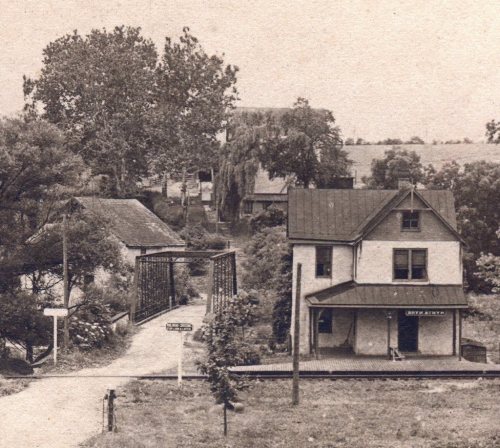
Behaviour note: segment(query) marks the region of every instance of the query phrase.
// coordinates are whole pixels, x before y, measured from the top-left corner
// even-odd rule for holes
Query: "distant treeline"
[[[406,141],[398,138],[389,138],[376,142],[371,142],[367,141],[362,138],[357,138],[356,140],[353,138],[347,138],[344,143],[347,145],[389,145],[416,144],[421,145],[426,143],[423,139],[417,136],[413,136],[410,140]],[[432,143],[433,145],[444,144],[472,144],[475,142],[467,137],[462,140],[459,139],[455,140],[439,141],[441,140],[433,140]]]

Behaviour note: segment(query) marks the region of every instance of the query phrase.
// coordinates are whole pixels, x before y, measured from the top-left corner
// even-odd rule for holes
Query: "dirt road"
[[[24,391],[0,399],[0,448],[62,448],[73,447],[102,430],[102,400],[108,388],[115,388],[129,381],[126,375],[145,375],[159,372],[176,366],[179,347],[179,335],[175,332],[166,332],[165,322],[191,322],[195,329],[200,326],[205,312],[205,304],[195,304],[183,307],[161,316],[143,325],[140,332],[135,335],[130,348],[125,355],[105,367],[82,370],[62,378],[45,378],[34,382]],[[119,397],[117,403],[119,407]]]

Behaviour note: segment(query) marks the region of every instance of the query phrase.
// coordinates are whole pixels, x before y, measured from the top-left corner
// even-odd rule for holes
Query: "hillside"
[[[486,160],[500,163],[500,146],[491,144],[479,143],[473,144],[446,144],[433,145],[429,144],[423,145],[397,145],[401,148],[417,152],[421,157],[421,162],[425,165],[432,163],[434,167],[439,168],[447,161],[455,160],[461,165],[478,160]],[[370,168],[372,159],[377,158],[382,158],[386,150],[392,149],[391,145],[350,145],[343,148],[349,152],[349,157],[354,160],[353,173],[359,183],[362,177],[370,174]]]

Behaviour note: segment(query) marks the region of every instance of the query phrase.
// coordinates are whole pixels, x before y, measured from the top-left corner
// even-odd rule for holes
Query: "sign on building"
[[[442,310],[406,310],[405,314],[406,316],[423,317],[427,317],[444,316],[446,315],[446,311]]]

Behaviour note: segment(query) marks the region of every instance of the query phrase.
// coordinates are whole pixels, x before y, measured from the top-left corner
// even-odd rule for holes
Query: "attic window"
[[[316,246],[316,277],[324,277],[331,278],[332,253],[332,246]]]
[[[416,231],[420,230],[420,213],[417,211],[402,211],[402,231]]]

